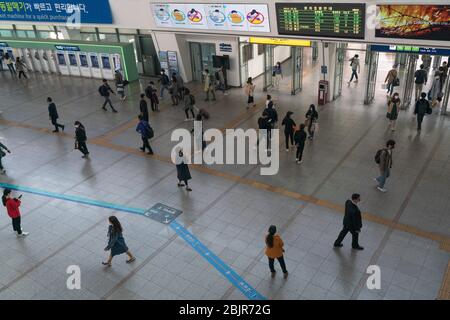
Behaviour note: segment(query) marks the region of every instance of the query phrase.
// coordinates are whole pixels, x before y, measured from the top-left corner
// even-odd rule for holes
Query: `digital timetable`
[[[365,13],[365,4],[361,3],[276,3],[276,8],[278,33],[284,35],[312,36],[345,38],[358,39],[364,39]]]

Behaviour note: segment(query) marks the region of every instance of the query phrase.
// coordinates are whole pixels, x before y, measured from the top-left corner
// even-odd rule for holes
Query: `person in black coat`
[[[421,98],[416,102],[414,114],[417,116],[417,125],[418,123],[417,131],[420,132],[421,130],[421,126],[424,116],[429,112],[430,112],[431,107],[429,102],[426,98],[426,94],[427,93],[423,92],[421,94]]]
[[[301,124],[299,128],[300,129],[296,131],[294,135],[294,141],[297,148],[296,153],[296,161],[299,165],[302,161],[302,157],[306,139],[307,135],[305,131],[305,124]]]
[[[186,158],[184,156],[183,151],[180,147],[176,152],[177,152],[176,157],[176,167],[177,169],[178,187],[181,187],[186,186],[186,190],[188,191],[192,191],[192,190],[188,185],[188,180],[192,179],[191,178],[191,175],[188,166]]]
[[[65,127],[66,126],[57,123],[57,119],[59,118],[57,111],[57,109],[55,103],[52,102],[52,98],[48,96],[47,101],[49,104],[48,109],[49,113],[49,117],[51,121],[51,123],[55,126],[55,130],[53,130],[54,134],[55,132],[59,132],[59,128],[61,128],[63,132]]]
[[[87,137],[86,133],[85,128],[79,121],[75,121],[74,125],[76,129],[75,134],[75,149],[79,149],[83,154],[82,158],[87,158],[89,154],[89,152],[86,145]]]
[[[284,125],[284,130],[286,145],[286,150],[288,153],[289,149],[289,141],[290,139],[291,145],[294,145],[294,133],[296,124],[292,118],[291,119],[291,115],[294,113],[290,111],[288,111],[285,117],[282,122],[283,127]]]
[[[259,134],[257,142],[257,148],[259,146],[260,140],[266,140],[266,147],[268,150],[270,146],[270,142],[268,138],[268,131],[270,126],[269,121],[268,115],[266,111],[264,111],[258,121]]]
[[[363,250],[364,248],[359,245],[358,241],[358,237],[362,227],[362,222],[361,213],[357,205],[360,200],[360,195],[356,193],[352,195],[351,200],[347,200],[345,204],[345,215],[343,221],[343,228],[338,237],[334,243],[334,247],[342,247],[342,241],[345,237],[349,231],[352,235],[352,248],[356,250]]]
[[[315,128],[315,123],[317,122],[318,118],[318,113],[314,104],[311,104],[306,114],[307,122],[306,120],[309,135],[309,139],[312,140],[314,136]]]
[[[147,122],[149,122],[148,106],[146,101],[145,98],[145,94],[141,94],[140,97],[141,97],[140,104],[140,116]]]

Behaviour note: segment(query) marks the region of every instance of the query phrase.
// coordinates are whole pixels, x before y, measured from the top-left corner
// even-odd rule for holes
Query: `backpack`
[[[381,156],[382,152],[386,149],[379,149],[376,154],[375,157],[375,162],[378,164],[380,164],[381,160]]]
[[[190,104],[193,105],[195,105],[195,98],[191,93],[189,96],[190,100]]]
[[[168,77],[165,73],[163,76],[162,74],[161,83],[164,85],[170,84],[168,83],[170,82]]]
[[[152,128],[152,127],[149,126],[151,125],[148,125],[147,130],[147,135],[149,139],[153,138],[154,136],[154,132]]]
[[[101,85],[98,89],[99,94],[102,96],[104,96],[103,85]]]

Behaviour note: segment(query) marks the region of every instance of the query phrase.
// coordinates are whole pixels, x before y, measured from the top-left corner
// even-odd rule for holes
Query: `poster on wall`
[[[381,38],[395,38],[408,39],[431,40],[450,41],[450,5],[377,5],[375,36]]]
[[[206,30],[228,30],[243,31],[270,32],[270,28],[268,12],[268,6],[264,4],[251,4],[247,5],[239,4],[179,4],[175,3],[165,4],[160,3],[152,5],[153,16],[157,27],[170,28],[201,29]]]

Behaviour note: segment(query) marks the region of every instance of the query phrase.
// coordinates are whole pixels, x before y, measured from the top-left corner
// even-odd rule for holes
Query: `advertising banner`
[[[268,6],[264,4],[247,5],[239,4],[179,4],[175,3],[165,4],[160,3],[152,5],[153,16],[157,27],[170,28],[199,29],[206,30],[228,30],[243,31],[270,32],[270,27],[268,17]]]
[[[375,36],[381,38],[393,38],[408,39],[429,40],[450,41],[450,5],[377,5],[376,23]]]
[[[109,2],[108,0],[29,0],[22,1],[18,0],[2,0],[0,3],[0,21],[18,21],[41,22],[56,22],[87,23],[112,24],[113,20]]]

